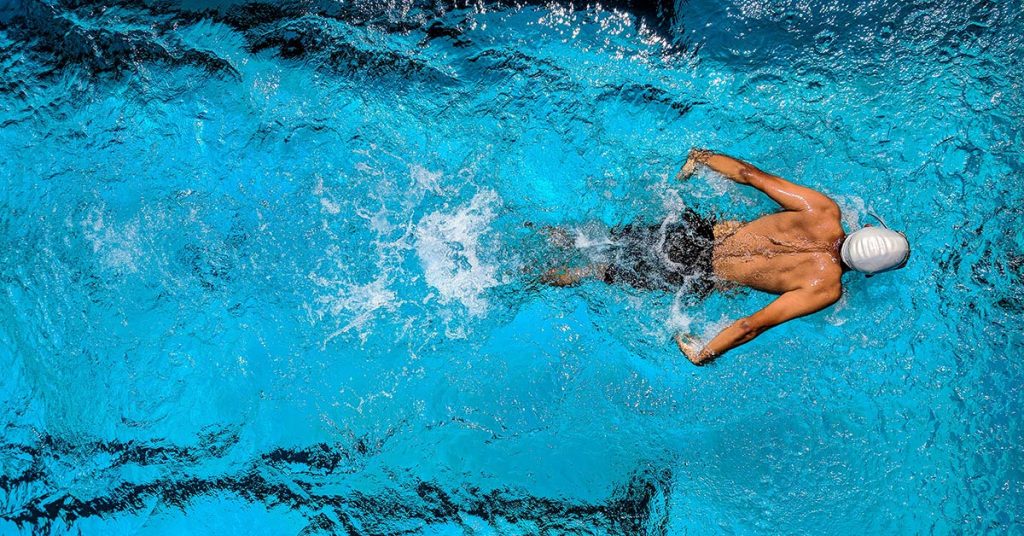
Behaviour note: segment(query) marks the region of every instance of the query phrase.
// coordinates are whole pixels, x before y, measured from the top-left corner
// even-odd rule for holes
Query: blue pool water
[[[1020,2],[692,1],[641,8],[636,4],[369,2],[91,2],[4,0],[0,13],[0,534],[999,534],[1024,532],[1024,431],[1022,425],[1024,274],[1024,11]],[[735,155],[836,197],[852,230],[874,210],[910,237],[914,250],[907,269],[869,279],[849,273],[843,299],[830,310],[780,326],[707,368],[692,368],[670,341],[684,328],[704,337],[772,299],[751,291],[705,299],[592,283],[566,289],[537,286],[533,276],[544,263],[536,229],[549,224],[580,230],[672,216],[686,206],[725,217],[750,218],[774,209],[768,200],[708,174],[681,185],[671,179],[691,145]]]

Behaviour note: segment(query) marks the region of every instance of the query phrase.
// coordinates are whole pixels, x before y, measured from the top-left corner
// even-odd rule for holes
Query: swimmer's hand
[[[704,164],[707,158],[714,154],[710,151],[697,148],[692,148],[689,153],[686,161],[678,173],[676,177],[677,180],[682,181],[689,179],[696,171],[698,164]]]
[[[684,334],[681,332],[675,336],[675,341],[680,350],[694,365],[701,366],[706,364],[711,360],[706,360],[702,361],[699,359],[700,355],[700,348],[696,340],[692,335]]]

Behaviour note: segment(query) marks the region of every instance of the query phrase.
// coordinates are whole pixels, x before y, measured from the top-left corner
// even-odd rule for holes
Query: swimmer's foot
[[[602,264],[596,264],[584,267],[569,268],[564,266],[550,269],[543,273],[540,277],[541,282],[549,285],[561,287],[577,285],[582,279],[589,277],[603,278],[607,267]]]
[[[570,233],[563,228],[550,226],[546,226],[541,229],[542,232],[546,234],[549,245],[563,249],[568,249],[574,246],[574,239]]]
[[[588,275],[586,269],[582,268],[569,268],[563,267],[552,268],[544,272],[540,278],[541,282],[549,285],[561,287],[576,285],[581,280]]]

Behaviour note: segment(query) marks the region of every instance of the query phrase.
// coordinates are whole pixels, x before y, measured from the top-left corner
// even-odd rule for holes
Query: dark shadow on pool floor
[[[151,509],[153,501],[188,513],[192,500],[225,493],[268,508],[283,508],[300,512],[310,523],[300,534],[398,534],[440,524],[470,527],[465,524],[467,516],[494,526],[509,526],[558,533],[579,531],[618,534],[666,534],[670,475],[666,468],[655,473],[639,472],[618,486],[606,502],[596,504],[532,496],[516,489],[482,490],[469,484],[447,485],[410,476],[400,478],[386,493],[371,495],[356,492],[344,497],[317,490],[346,478],[359,478],[354,461],[375,454],[381,445],[358,440],[348,449],[339,445],[319,444],[300,449],[273,449],[240,466],[220,460],[239,439],[233,433],[207,437],[206,446],[192,448],[112,441],[108,442],[74,443],[47,434],[36,446],[0,445],[0,455],[28,461],[17,476],[0,476],[0,488],[8,499],[2,518],[34,532],[43,531],[57,521],[67,526],[82,518],[137,514]],[[83,498],[53,487],[48,467],[76,465],[75,461],[99,455],[112,461],[98,473],[128,465],[166,469],[163,477],[144,482],[123,482],[99,496]],[[220,463],[232,469],[216,476],[195,476]],[[23,504],[11,503],[12,497],[25,497]]]

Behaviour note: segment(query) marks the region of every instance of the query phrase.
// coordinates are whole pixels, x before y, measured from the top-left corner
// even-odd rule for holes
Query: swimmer
[[[763,309],[730,325],[701,347],[690,334],[676,334],[675,341],[681,351],[694,365],[705,365],[779,324],[826,309],[841,298],[843,273],[854,270],[870,275],[905,267],[910,255],[909,243],[902,233],[869,225],[848,235],[843,231],[839,206],[824,194],[777,177],[737,159],[702,149],[691,150],[676,179],[688,180],[701,165],[737,183],[757,188],[779,204],[783,210],[745,223],[736,221],[716,222],[687,209],[679,222],[668,222],[658,226],[633,225],[610,231],[612,242],[618,244],[613,260],[581,268],[549,270],[541,279],[552,285],[572,285],[589,276],[611,283],[622,282],[638,288],[668,288],[681,286],[702,295],[723,287],[723,283],[751,288],[780,296]]]

